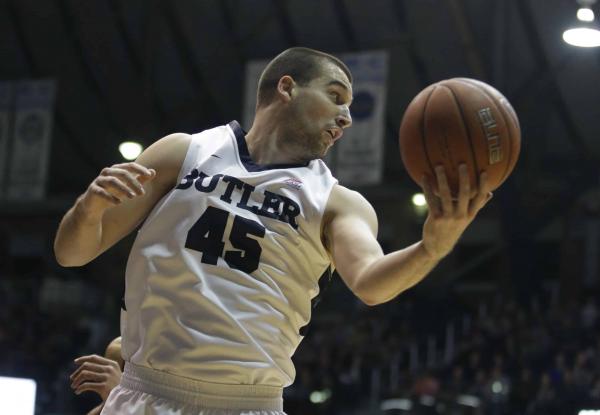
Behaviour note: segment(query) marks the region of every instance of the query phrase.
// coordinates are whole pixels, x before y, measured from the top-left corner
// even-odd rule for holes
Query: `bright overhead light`
[[[424,194],[420,193],[417,193],[413,195],[412,200],[413,205],[420,207],[425,206],[427,203]]]
[[[331,396],[331,391],[328,389],[326,389],[322,391],[313,391],[309,396],[311,403],[316,404],[320,404],[326,402]]]
[[[582,28],[575,28],[566,30],[563,34],[563,39],[565,42],[574,46],[583,47],[596,47],[600,46],[600,30],[589,28],[580,27]]]
[[[594,21],[595,16],[593,10],[587,7],[583,7],[577,10],[577,17],[580,21],[589,22]]]
[[[119,146],[119,150],[122,156],[127,160],[134,160],[142,153],[143,147],[137,142],[128,141],[120,144]]]

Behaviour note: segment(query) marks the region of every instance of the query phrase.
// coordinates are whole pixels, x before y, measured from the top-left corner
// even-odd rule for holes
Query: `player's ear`
[[[283,75],[285,76],[281,77],[277,85],[277,94],[279,98],[286,102],[290,101],[296,84],[292,77],[288,75]]]

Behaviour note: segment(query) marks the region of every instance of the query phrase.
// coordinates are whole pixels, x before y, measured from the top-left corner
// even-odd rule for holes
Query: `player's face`
[[[304,158],[311,159],[323,157],[334,142],[341,138],[344,129],[349,127],[352,122],[349,109],[352,99],[352,87],[346,74],[338,67],[331,63],[324,63],[322,75],[304,86],[297,86],[289,107],[287,123],[287,140],[289,144],[294,146]]]

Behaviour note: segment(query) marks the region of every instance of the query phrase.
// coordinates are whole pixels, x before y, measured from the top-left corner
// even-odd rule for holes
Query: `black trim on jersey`
[[[311,300],[311,309],[314,310],[321,301],[327,289],[330,285],[333,277],[332,270],[329,265],[327,268],[319,279],[319,294]],[[299,330],[299,334],[302,336],[306,336],[310,325],[310,320],[306,325],[301,327]]]
[[[290,163],[288,164],[273,164],[261,165],[254,162],[250,156],[245,137],[246,133],[237,121],[233,120],[228,124],[235,134],[239,156],[246,170],[250,172],[255,172],[276,169],[282,169],[302,167],[308,167],[309,162],[297,164]]]

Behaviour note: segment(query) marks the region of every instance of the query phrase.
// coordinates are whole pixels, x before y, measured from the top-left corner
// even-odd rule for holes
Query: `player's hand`
[[[126,200],[141,196],[145,194],[143,185],[154,178],[156,174],[155,170],[147,168],[135,162],[129,162],[114,165],[103,169],[98,177],[94,179],[80,199],[80,201],[85,213],[91,217],[97,217],[102,215],[106,209],[119,204]]]
[[[71,382],[71,387],[77,395],[85,391],[91,391],[95,392],[105,401],[111,390],[119,384],[122,373],[118,363],[113,360],[96,355],[89,355],[80,357],[74,360],[78,367],[70,376]]]
[[[435,259],[441,259],[451,251],[466,228],[473,220],[479,211],[492,197],[492,193],[488,191],[486,172],[481,173],[477,191],[472,195],[468,171],[466,164],[460,164],[459,169],[459,189],[457,198],[453,199],[443,165],[437,166],[435,170],[437,182],[438,196],[434,195],[434,186],[430,177],[424,176],[423,181],[423,188],[428,207],[428,215],[423,228],[423,245],[428,254]]]

